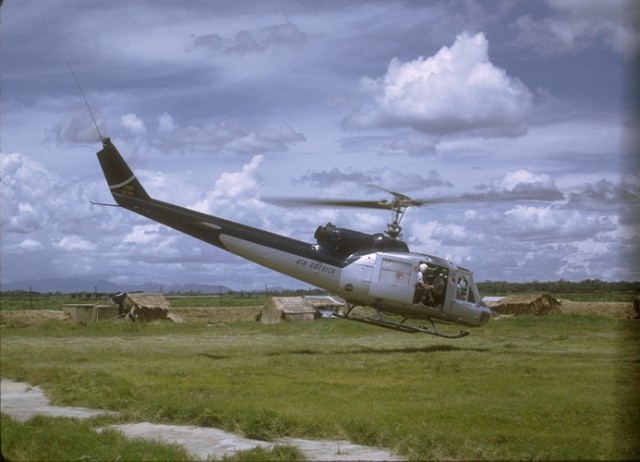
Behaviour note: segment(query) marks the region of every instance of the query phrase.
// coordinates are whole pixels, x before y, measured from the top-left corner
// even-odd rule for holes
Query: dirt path
[[[143,422],[108,426],[121,431],[127,438],[138,438],[182,445],[195,460],[202,460],[213,458],[221,459],[238,451],[249,450],[259,446],[268,449],[273,447],[277,444],[294,446],[300,449],[308,460],[319,461],[400,461],[404,460],[386,450],[357,445],[344,441],[313,440],[285,438],[275,442],[267,442],[245,438],[219,429],[189,426],[165,425]],[[36,415],[67,417],[79,419],[88,419],[99,415],[110,414],[116,415],[116,412],[75,407],[51,406],[43,391],[38,387],[32,387],[25,383],[2,379],[0,393],[0,411],[15,420],[23,422]],[[104,427],[95,429],[101,431]]]

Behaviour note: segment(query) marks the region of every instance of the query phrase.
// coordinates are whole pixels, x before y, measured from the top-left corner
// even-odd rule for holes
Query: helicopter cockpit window
[[[455,298],[458,300],[467,301],[475,303],[474,293],[471,287],[468,277],[464,275],[458,275],[456,279],[456,291]]]

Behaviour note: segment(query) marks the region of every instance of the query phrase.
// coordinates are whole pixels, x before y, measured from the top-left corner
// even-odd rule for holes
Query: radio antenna
[[[74,70],[70,62],[67,62],[75,81],[82,96],[87,107],[95,127],[102,142],[106,138],[104,138],[101,133],[96,120],[83,90],[78,79]]]

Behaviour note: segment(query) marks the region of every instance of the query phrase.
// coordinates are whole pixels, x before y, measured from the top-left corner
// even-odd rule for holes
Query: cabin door
[[[376,298],[389,299],[404,303],[411,303],[413,298],[414,288],[411,282],[412,268],[412,263],[408,261],[392,257],[387,255],[379,254],[375,263],[369,291],[369,295]]]

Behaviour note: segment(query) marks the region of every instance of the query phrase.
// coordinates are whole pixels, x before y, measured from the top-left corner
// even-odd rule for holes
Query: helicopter
[[[323,316],[355,321],[408,333],[422,333],[448,338],[461,338],[470,333],[463,330],[452,334],[439,331],[435,323],[453,324],[478,328],[490,320],[492,312],[481,300],[471,271],[437,256],[411,252],[406,242],[402,240],[400,223],[407,208],[454,199],[415,200],[396,192],[379,188],[389,194],[389,198],[378,201],[295,199],[274,198],[267,201],[279,205],[319,205],[374,208],[391,210],[392,218],[384,232],[369,234],[328,224],[318,226],[314,235],[316,243],[308,243],[155,199],[148,194],[109,137],[101,137],[103,146],[97,156],[106,180],[116,204],[93,204],[121,207],[263,266],[325,290],[343,298],[347,305],[346,312],[321,312]],[[356,317],[353,311],[358,305],[375,308],[376,316]],[[410,319],[429,322],[429,326],[406,323]],[[388,319],[394,316],[400,321]]]

